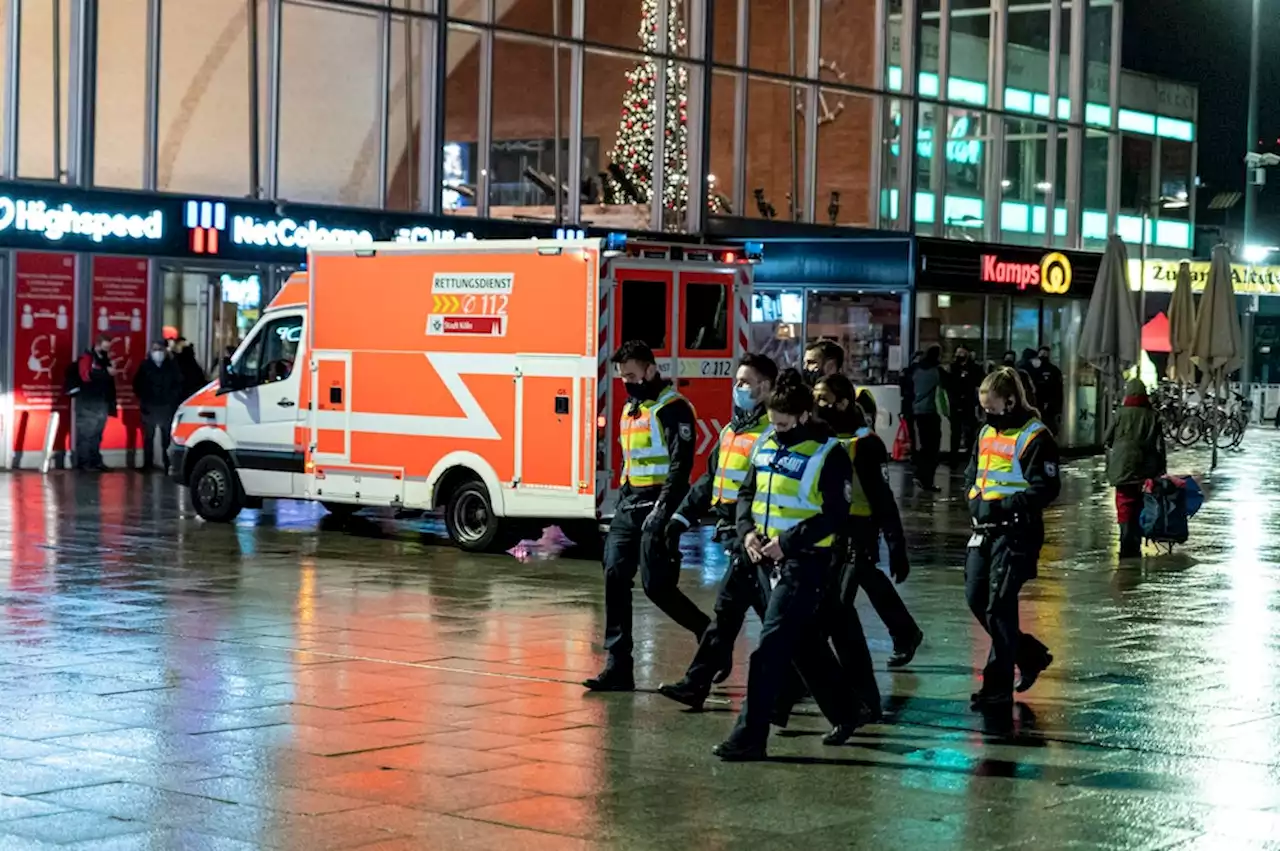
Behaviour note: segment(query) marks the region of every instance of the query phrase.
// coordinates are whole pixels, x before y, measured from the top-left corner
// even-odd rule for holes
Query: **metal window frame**
[[[390,164],[389,133],[390,129],[392,73],[391,68],[392,44],[392,19],[389,11],[379,11],[378,16],[378,67],[376,96],[378,105],[378,138],[376,190],[377,207],[385,210],[388,200]]]
[[[939,29],[938,67],[937,74],[939,82],[939,101],[935,107],[934,119],[935,129],[934,153],[930,165],[930,191],[939,207],[944,209],[947,186],[947,174],[945,148],[946,140],[949,136],[949,93],[951,22],[951,0],[941,0],[938,13]],[[936,236],[946,237],[946,223],[940,209],[934,217],[931,233]],[[939,150],[945,153],[939,157]],[[939,136],[939,126],[943,130]]]
[[[1047,125],[1044,182],[1048,188],[1043,197],[1046,213],[1044,244],[1047,248],[1056,245],[1055,227],[1058,194],[1057,175],[1059,128],[1057,113],[1057,105],[1060,94],[1061,40],[1062,22],[1062,0],[1050,0],[1050,16],[1048,87],[1049,113],[1046,119]]]
[[[874,23],[875,28],[873,86],[879,93],[874,96],[872,112],[874,127],[869,154],[869,173],[868,221],[878,229],[883,226],[884,167],[886,142],[885,137],[885,126],[887,95],[883,93],[885,86],[886,69],[888,58],[888,0],[875,0]]]
[[[693,234],[704,234],[707,215],[709,192],[707,176],[710,172],[710,115],[712,91],[711,59],[714,46],[714,22],[710,7],[711,0],[688,0],[689,18],[688,40],[689,50],[689,94],[686,109],[689,154],[687,158],[688,200],[685,218],[685,232]]]
[[[478,64],[477,144],[475,194],[476,216],[480,218],[488,218],[491,207],[491,176],[492,140],[494,31],[490,25],[479,27]],[[495,17],[495,0],[484,0],[484,24],[492,24]],[[441,136],[441,145],[446,140]]]
[[[735,75],[733,154],[733,190],[732,199],[734,215],[746,217],[747,187],[747,130],[749,98],[749,82],[746,70],[736,70]],[[749,27],[750,23],[749,0],[738,0],[736,14],[736,36],[735,59],[740,69],[745,69],[749,62]]]
[[[1106,232],[1108,236],[1117,231],[1120,202],[1121,148],[1118,124],[1118,116],[1120,107],[1121,65],[1123,33],[1123,0],[1111,0],[1111,37],[1108,88],[1110,123],[1107,145],[1107,186],[1106,207],[1107,221]],[[1194,209],[1194,196],[1191,204]]]
[[[161,68],[161,49],[163,0],[147,0],[146,17],[144,128],[142,174],[142,189],[153,191],[158,188],[159,114]]]
[[[565,221],[577,226],[582,220],[582,206],[581,187],[583,182],[582,165],[583,124],[584,118],[584,83],[585,49],[583,38],[585,34],[585,0],[572,0],[570,30],[571,28],[569,95],[569,139],[567,184],[570,188],[567,198]]]
[[[988,111],[985,116],[988,125],[984,185],[984,215],[983,232],[986,241],[1000,242],[1006,135],[1004,104],[1004,94],[1007,82],[1007,71],[1009,0],[993,0],[989,29],[989,57]],[[935,159],[940,156],[941,145],[945,145],[946,131],[945,125],[941,134],[935,129]]]
[[[1068,88],[1070,111],[1068,130],[1067,170],[1066,177],[1067,247],[1077,249],[1081,247],[1082,206],[1081,202],[1084,137],[1085,77],[1087,63],[1086,20],[1088,0],[1071,0],[1070,32],[1071,47],[1068,70],[1069,75]],[[1047,218],[1046,230],[1052,230],[1052,218]],[[1056,114],[1056,103],[1051,103],[1051,113]]]
[[[97,23],[98,5],[96,0],[73,0],[70,7],[70,28],[71,50],[69,61],[70,78],[68,92],[68,154],[66,166],[67,181],[70,185],[86,187],[93,183],[97,58]],[[62,165],[55,161],[55,172]],[[54,68],[55,78],[61,70]],[[55,104],[55,115],[60,105]],[[55,137],[55,145],[61,141]]]
[[[916,167],[919,100],[917,94],[920,65],[920,52],[917,44],[920,27],[920,10],[917,0],[902,0],[902,11],[900,17],[900,61],[903,71],[902,87],[898,95],[901,102],[897,185],[898,193],[898,207],[894,229],[911,233],[915,224],[915,193],[914,188]]]
[[[821,0],[809,0],[808,11],[806,66],[806,75],[810,81],[805,88],[806,95],[804,154],[803,187],[794,187],[792,191],[801,194],[802,202],[798,207],[800,221],[816,222],[818,166],[818,150],[820,79],[820,65],[822,5]]]
[[[268,43],[267,66],[267,83],[266,152],[265,173],[262,177],[262,193],[267,199],[276,200],[279,196],[279,171],[281,110],[281,73],[283,10],[283,0],[267,0],[267,37]]]
[[[667,80],[669,65],[668,52],[671,46],[669,42],[669,4],[663,0],[659,0],[656,27],[656,56],[650,57],[656,67],[654,90],[654,119],[651,131],[653,139],[650,180],[651,187],[650,210],[650,229],[655,232],[665,231],[665,209],[663,200],[665,195],[665,162],[666,152],[665,133],[667,114]]]
[[[3,161],[0,165],[0,174],[7,180],[16,179],[18,168],[18,145],[19,139],[21,78],[20,67],[21,31],[23,0],[8,0],[6,20],[7,36],[4,69],[5,100],[3,142]]]

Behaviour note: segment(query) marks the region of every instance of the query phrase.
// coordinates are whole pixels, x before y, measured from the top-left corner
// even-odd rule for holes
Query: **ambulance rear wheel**
[[[495,513],[486,487],[482,481],[467,481],[455,488],[446,501],[444,516],[447,531],[454,543],[462,549],[473,552],[487,551],[492,548],[499,534],[499,519]]]
[[[245,505],[245,498],[238,477],[226,459],[216,454],[210,454],[199,460],[192,471],[189,487],[192,506],[199,516],[208,522],[229,523],[235,519]]]

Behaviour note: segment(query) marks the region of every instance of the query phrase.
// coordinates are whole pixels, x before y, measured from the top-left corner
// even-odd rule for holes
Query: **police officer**
[[[644,592],[654,604],[699,638],[711,621],[678,587],[679,563],[666,542],[667,523],[688,491],[695,450],[694,409],[659,373],[651,348],[640,340],[624,343],[611,358],[630,398],[621,420],[620,436],[623,464],[620,500],[606,539],[604,558],[605,584],[605,648],[609,656],[602,672],[583,683],[592,691],[634,691],[631,589],[638,567]]]
[[[901,517],[887,475],[888,453],[882,441],[862,418],[860,409],[852,400],[853,385],[842,375],[825,377],[815,388],[816,413],[820,419],[828,423],[849,449],[854,469],[850,524],[848,528],[853,584],[848,587],[850,598],[845,607],[851,609],[853,592],[862,587],[875,611],[885,625],[893,641],[893,652],[888,661],[888,668],[900,668],[910,663],[923,640],[923,634],[893,584],[905,582],[910,571]],[[878,569],[880,534],[884,536],[889,558],[889,577]]]
[[[810,422],[813,395],[792,370],[782,374],[767,407],[773,429],[760,441],[738,495],[737,522],[743,549],[750,560],[765,570],[770,590],[758,646],[750,657],[746,697],[732,733],[712,751],[726,762],[764,759],[772,711],[783,691],[793,661],[833,727],[823,740],[827,744],[843,744],[856,728],[856,706],[842,670],[819,631],[816,618],[840,531],[849,513],[852,471],[849,457],[837,441]]]
[[[973,708],[985,711],[1011,708],[1014,693],[1028,690],[1053,659],[1046,646],[1019,628],[1018,595],[1022,584],[1036,577],[1038,556],[1044,540],[1043,512],[1060,494],[1058,446],[1030,403],[1017,369],[1003,366],[983,379],[979,400],[986,413],[986,424],[980,432],[966,476],[973,533],[968,545],[965,569],[966,596],[971,611],[992,639],[981,687],[971,698]],[[1015,665],[1021,675],[1015,684]]]
[[[682,680],[674,684],[663,684],[658,688],[661,694],[694,709],[701,709],[713,683],[725,680],[731,671],[733,647],[750,607],[764,617],[764,596],[756,567],[742,552],[736,531],[736,505],[740,486],[747,476],[753,451],[769,427],[766,405],[778,376],[777,364],[762,354],[746,354],[737,368],[733,398],[734,418],[721,432],[718,452],[710,455],[706,473],[695,483],[668,526],[668,540],[673,547],[682,533],[710,510],[715,514],[716,540],[727,543],[731,562],[715,602],[715,617],[699,643],[698,649]]]

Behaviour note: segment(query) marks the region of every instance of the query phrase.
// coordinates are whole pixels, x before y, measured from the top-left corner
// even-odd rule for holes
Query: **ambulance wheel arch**
[[[442,457],[428,477],[432,507],[443,510],[446,528],[453,542],[462,549],[470,551],[485,551],[491,548],[498,539],[505,508],[500,482],[490,464],[476,454],[467,452],[455,452]]]
[[[232,523],[246,505],[248,500],[230,450],[213,438],[193,444],[189,444],[183,475],[186,481],[192,507],[201,518],[209,522]]]

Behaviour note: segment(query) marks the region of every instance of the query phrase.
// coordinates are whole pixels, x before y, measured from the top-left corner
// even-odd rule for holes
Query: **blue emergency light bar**
[[[744,245],[744,253],[749,260],[762,260],[764,247],[763,242],[746,242]]]
[[[622,251],[626,248],[627,236],[621,233],[610,233],[605,238],[604,247],[606,251]]]

